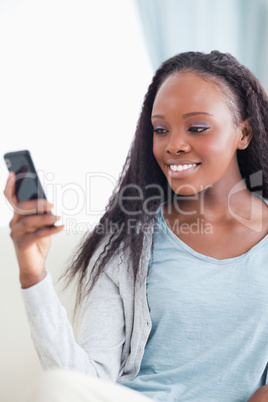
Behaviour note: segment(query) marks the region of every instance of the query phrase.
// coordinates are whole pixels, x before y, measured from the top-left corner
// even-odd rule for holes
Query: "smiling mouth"
[[[194,168],[201,164],[199,163],[188,164],[190,163],[186,164],[180,164],[178,165],[174,164],[168,165],[168,168],[173,172],[179,172],[186,171],[193,168]]]

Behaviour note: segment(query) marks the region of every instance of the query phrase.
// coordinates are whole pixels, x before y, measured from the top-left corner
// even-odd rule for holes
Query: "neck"
[[[187,196],[182,196],[178,195],[175,199],[170,208],[167,206],[164,212],[168,215],[170,214],[174,217],[180,217],[180,219],[184,218],[187,220],[196,220],[198,217],[214,223],[221,222],[232,219],[234,213],[237,213],[241,209],[241,205],[245,205],[250,203],[252,197],[252,193],[247,188],[239,172],[235,180],[233,177],[228,183],[221,184],[219,181],[216,185],[207,188],[199,193]]]

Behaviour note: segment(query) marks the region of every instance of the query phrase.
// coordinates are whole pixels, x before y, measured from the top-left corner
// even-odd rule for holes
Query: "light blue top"
[[[152,329],[145,350],[139,374],[136,378],[123,384],[141,392],[157,401],[170,402],[245,402],[260,386],[265,384],[266,368],[268,360],[268,235],[246,253],[238,257],[221,260],[205,256],[193,250],[183,242],[168,228],[161,211],[158,216],[158,229],[155,235],[154,251],[151,256],[147,281],[147,298],[152,321]]]

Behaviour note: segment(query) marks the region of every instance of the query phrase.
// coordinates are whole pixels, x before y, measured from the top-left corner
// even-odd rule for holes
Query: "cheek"
[[[197,150],[200,156],[206,160],[209,160],[215,156],[215,154],[218,154],[218,150],[219,146],[216,141],[212,140],[208,140],[199,144],[198,149],[199,150]]]
[[[198,152],[205,160],[209,161],[216,160],[220,160],[228,158],[228,155],[232,155],[235,151],[235,147],[233,143],[232,139],[228,139],[224,137],[224,134],[221,138],[219,135],[216,139],[216,137],[212,138],[208,138],[207,141],[201,142],[198,146]]]
[[[153,141],[153,152],[154,156],[158,163],[160,158],[162,155],[162,151],[163,153],[162,147],[159,141],[156,141],[158,140],[154,138]]]

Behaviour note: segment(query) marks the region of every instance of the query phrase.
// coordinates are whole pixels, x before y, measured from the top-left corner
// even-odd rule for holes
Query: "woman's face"
[[[232,113],[227,105],[227,100],[218,85],[211,81],[207,81],[193,73],[176,73],[169,76],[160,87],[155,98],[152,111],[152,124],[154,129],[153,144],[153,154],[174,192],[183,195],[188,195],[197,193],[212,186],[216,188],[229,189],[233,186],[239,171],[236,153],[242,136],[241,127],[235,125]]]

